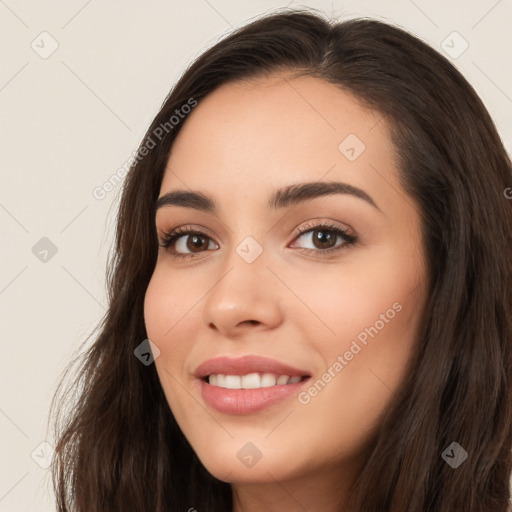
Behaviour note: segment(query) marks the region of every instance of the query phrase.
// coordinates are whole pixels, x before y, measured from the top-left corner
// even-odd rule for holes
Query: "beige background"
[[[398,23],[444,52],[442,42],[447,38],[452,54],[470,46],[453,61],[485,100],[510,154],[512,136],[512,73],[510,65],[512,49],[512,0],[446,1],[415,0],[317,1],[304,4],[277,1],[193,0],[186,2],[73,0],[68,2],[0,0],[0,125],[1,155],[0,221],[2,242],[0,277],[1,350],[0,373],[0,512],[53,511],[53,499],[49,493],[49,473],[44,467],[52,450],[41,442],[53,443],[46,430],[48,409],[59,376],[74,351],[104,314],[106,303],[104,281],[105,262],[113,237],[113,223],[119,186],[100,201],[92,193],[128,161],[173,83],[191,60],[233,28],[275,7],[307,5],[343,17],[366,15]],[[45,236],[58,251],[53,255],[48,240],[39,241]]]

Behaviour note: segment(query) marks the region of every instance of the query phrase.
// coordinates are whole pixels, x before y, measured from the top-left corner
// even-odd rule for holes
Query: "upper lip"
[[[200,379],[213,374],[236,375],[244,375],[252,373],[272,373],[279,376],[284,375],[291,376],[311,376],[308,372],[288,365],[276,360],[270,358],[252,355],[233,358],[224,356],[211,359],[206,361],[199,365],[195,372],[195,376]]]

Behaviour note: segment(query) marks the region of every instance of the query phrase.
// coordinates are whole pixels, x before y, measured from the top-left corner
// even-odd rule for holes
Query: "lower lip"
[[[229,389],[211,385],[201,379],[201,393],[205,402],[213,408],[220,412],[235,415],[241,415],[255,413],[273,404],[281,401],[299,392],[300,389],[309,378],[294,384],[278,385],[268,387],[252,389]]]

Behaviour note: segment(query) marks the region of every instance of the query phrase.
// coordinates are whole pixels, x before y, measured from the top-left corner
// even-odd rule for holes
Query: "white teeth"
[[[219,387],[230,389],[254,389],[279,385],[293,384],[301,381],[302,377],[300,376],[296,376],[290,377],[286,375],[277,376],[277,375],[270,373],[265,373],[261,374],[257,373],[252,373],[242,376],[238,375],[210,374],[208,380],[209,384]]]
[[[241,389],[241,376],[237,375],[226,375],[225,380],[225,387],[228,389]]]
[[[241,381],[241,387],[244,389],[252,389],[259,388],[260,386],[260,377],[258,373],[253,373],[246,375],[242,376]]]
[[[261,378],[261,387],[270,387],[276,385],[276,381],[277,381],[276,377],[272,374],[266,373],[264,373]]]

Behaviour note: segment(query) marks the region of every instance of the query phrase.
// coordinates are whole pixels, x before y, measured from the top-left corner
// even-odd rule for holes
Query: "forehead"
[[[174,143],[161,187],[162,193],[177,187],[206,191],[221,199],[231,197],[234,192],[244,198],[260,196],[266,198],[272,190],[294,183],[323,180],[342,181],[361,188],[378,196],[384,182],[398,187],[393,145],[390,140],[387,125],[378,112],[364,108],[359,100],[350,93],[320,79],[307,76],[296,78],[275,75],[270,77],[225,84],[201,100],[188,117]]]

